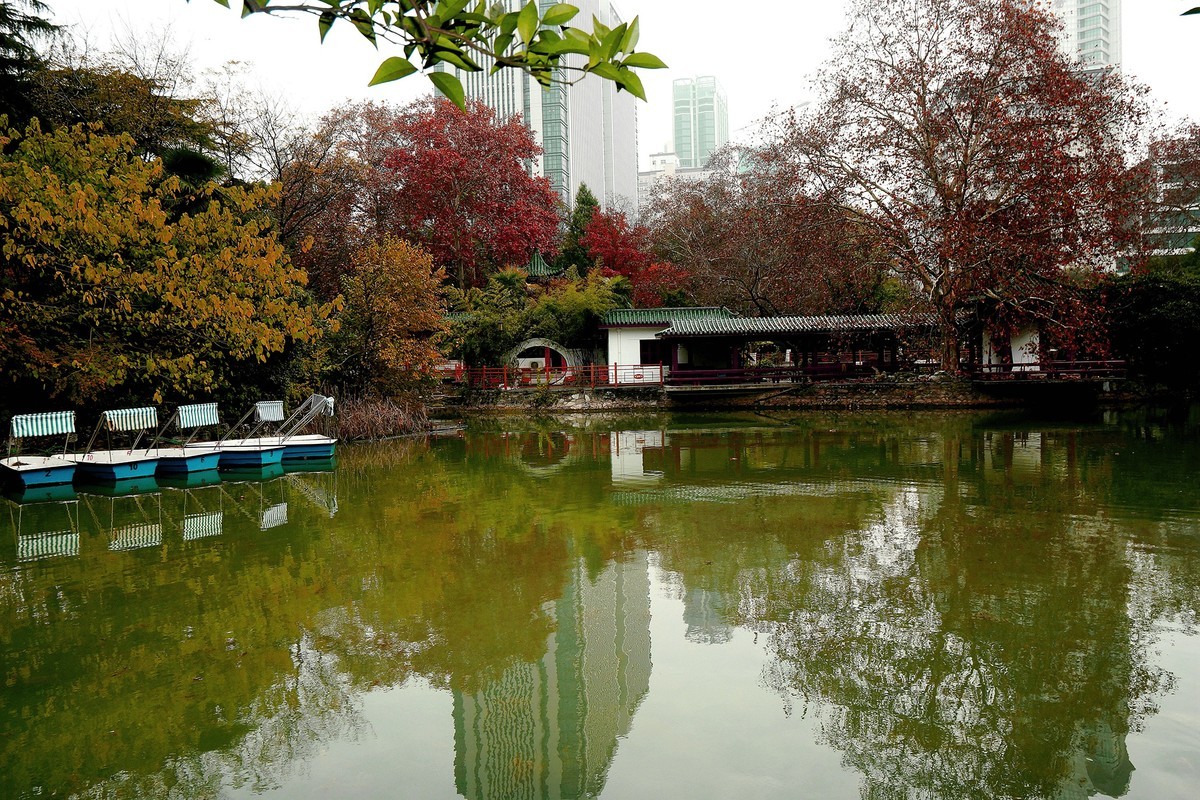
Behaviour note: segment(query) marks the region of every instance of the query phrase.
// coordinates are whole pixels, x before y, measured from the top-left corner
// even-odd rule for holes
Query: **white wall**
[[[633,365],[641,365],[641,341],[656,341],[656,334],[663,330],[662,325],[653,327],[608,328],[608,363],[610,367],[610,380],[620,384],[635,383],[659,383],[669,372],[670,364],[664,364],[661,376],[657,366],[646,369],[632,369]]]
[[[1013,334],[1011,341],[1012,349],[1012,365],[1026,371],[1037,370],[1040,359],[1039,352],[1039,333],[1036,326],[1031,325],[1022,328]],[[1003,360],[999,351],[995,348],[989,334],[985,331],[983,335],[983,361],[984,365],[1002,364]]]

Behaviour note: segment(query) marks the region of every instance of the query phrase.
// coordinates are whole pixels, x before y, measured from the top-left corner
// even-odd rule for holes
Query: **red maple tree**
[[[718,151],[709,161],[709,175],[702,180],[671,179],[661,186],[650,204],[649,215],[654,251],[660,258],[693,274],[697,302],[707,305],[723,305],[750,314],[763,315],[877,311],[881,285],[889,278],[888,263],[879,258],[873,238],[854,215],[803,187],[790,164],[779,170],[773,162],[773,147]]]
[[[415,102],[396,115],[391,127],[399,142],[386,156],[382,165],[397,188],[390,209],[392,231],[422,245],[461,287],[482,285],[491,272],[506,265],[526,265],[535,249],[545,254],[553,250],[559,221],[559,202],[547,179],[529,175],[526,165],[541,153],[528,128],[517,119],[497,120],[494,111],[481,103],[469,103],[465,112],[440,97]]]
[[[631,299],[635,307],[649,308],[662,306],[667,299],[674,305],[690,300],[691,274],[688,270],[661,260],[655,260],[651,251],[649,229],[643,224],[630,222],[623,212],[612,210],[601,210],[594,214],[581,239],[581,244],[601,268],[626,277],[631,283],[633,290]]]
[[[835,54],[818,77],[822,100],[801,114],[787,114],[775,120],[774,170],[792,175],[811,190],[831,196],[873,228],[901,274],[922,292],[941,322],[941,365],[958,370],[962,311],[982,299],[1010,314],[1024,313],[1060,330],[1084,330],[1070,315],[1087,304],[1054,301],[1053,287],[1064,287],[1063,298],[1079,297],[1065,287],[1092,279],[1134,246],[1146,175],[1134,162],[1147,114],[1140,94],[1114,73],[1087,73],[1060,52],[1055,37],[1060,22],[1041,6],[1018,0],[896,0],[883,6],[873,0],[851,0],[849,29],[835,43]]]

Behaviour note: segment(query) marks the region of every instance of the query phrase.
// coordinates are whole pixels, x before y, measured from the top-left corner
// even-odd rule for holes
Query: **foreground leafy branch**
[[[298,13],[316,16],[322,41],[335,23],[342,21],[351,24],[375,47],[382,40],[402,47],[404,55],[387,57],[375,72],[371,85],[397,80],[423,70],[437,89],[461,108],[465,106],[465,94],[460,80],[450,71],[432,71],[441,64],[469,72],[517,69],[530,75],[544,87],[556,82],[574,82],[563,76],[592,74],[612,81],[621,89],[645,100],[645,91],[635,69],[659,69],[667,65],[654,54],[635,50],[639,37],[639,19],[610,27],[593,17],[591,32],[568,25],[579,13],[577,6],[559,2],[541,11],[537,0],[529,0],[518,10],[509,10],[509,4],[501,1],[471,0],[317,0],[294,2],[266,0],[243,0],[242,15]],[[214,0],[227,8],[230,0]]]

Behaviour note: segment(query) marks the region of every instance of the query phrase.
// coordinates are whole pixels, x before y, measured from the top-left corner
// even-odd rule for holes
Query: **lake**
[[[476,421],[451,436],[340,447],[337,463],[284,474],[228,475],[0,505],[0,797],[573,798],[979,798],[1193,797],[1200,778],[1200,411],[1105,414],[1081,422],[1003,414],[707,415]]]

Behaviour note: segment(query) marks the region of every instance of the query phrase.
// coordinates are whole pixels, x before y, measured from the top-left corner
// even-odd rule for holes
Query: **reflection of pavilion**
[[[602,789],[620,737],[628,734],[634,713],[648,689],[651,666],[648,563],[643,553],[611,565],[591,581],[582,562],[572,570],[562,597],[553,606],[557,630],[548,638],[546,655],[537,663],[516,663],[489,685],[472,695],[454,692],[456,790],[470,800],[509,798],[551,799],[596,796]]]

